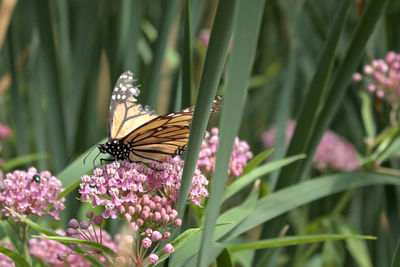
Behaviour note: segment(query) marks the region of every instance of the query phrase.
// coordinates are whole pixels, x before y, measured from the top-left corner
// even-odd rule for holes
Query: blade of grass
[[[344,97],[351,79],[352,75],[355,71],[364,53],[364,49],[368,40],[372,33],[374,28],[386,7],[389,1],[387,0],[372,0],[369,3],[354,34],[350,45],[342,62],[331,86],[330,85],[329,93],[316,121],[315,125],[315,129],[306,150],[306,154],[310,156],[306,160],[302,162],[297,173],[302,174],[297,177],[304,177],[306,171],[311,164],[312,160],[312,157],[323,134],[330,124]],[[293,182],[295,178],[289,176],[289,182]]]
[[[225,186],[225,180],[231,156],[234,139],[238,132],[241,120],[241,115],[244,104],[247,83],[252,69],[253,57],[255,53],[262,19],[263,9],[265,2],[264,0],[257,0],[250,4],[245,1],[239,1],[235,10],[235,16],[233,20],[234,25],[234,29],[231,55],[227,71],[227,89],[224,101],[224,106],[222,112],[220,126],[220,136],[216,160],[215,170],[212,176],[210,187],[211,188],[210,195],[206,208],[205,224],[200,252],[198,262],[198,266],[206,266],[208,257],[210,250],[216,222],[219,213]]]
[[[39,45],[39,34],[36,25],[34,25],[32,31],[32,38],[30,44],[30,57],[28,63],[28,67],[30,75],[31,85],[31,90],[29,90],[28,94],[30,110],[32,117],[33,129],[35,134],[33,135],[35,146],[35,151],[39,153],[45,153],[48,151],[45,127],[45,123],[43,119],[46,116],[44,107],[42,101],[43,92],[41,90],[40,83],[40,79],[37,73],[37,67],[39,63],[40,48]],[[38,160],[38,169],[41,170],[47,169],[48,160],[42,158]]]
[[[228,250],[226,249],[224,249],[217,258],[216,261],[218,267],[233,267],[230,254]]]
[[[54,41],[53,34],[51,27],[52,23],[50,19],[48,2],[44,0],[39,0],[34,6],[40,40],[40,61],[37,70],[38,77],[41,77],[41,88],[43,88],[44,92],[43,96],[45,103],[49,103],[46,108],[46,112],[48,121],[49,141],[53,162],[53,170],[60,171],[67,162],[67,157],[65,141],[64,120],[62,110],[62,105],[60,91],[57,59],[53,39]]]
[[[144,87],[143,93],[144,101],[141,102],[148,104],[151,107],[155,108],[157,106],[158,94],[160,85],[161,69],[162,65],[164,61],[164,57],[167,49],[167,43],[168,37],[174,21],[178,13],[180,1],[176,0],[171,0],[167,2],[162,2],[163,7],[162,10],[163,10],[159,29],[158,34],[158,38],[155,45],[154,50],[154,54],[153,61],[151,65],[143,87]]]
[[[252,212],[241,224],[222,239],[222,241],[228,241],[249,230],[256,226],[272,219],[302,205],[338,192],[353,188],[371,185],[388,184],[400,185],[400,179],[396,176],[374,173],[357,172],[353,173],[349,173],[330,175],[300,183],[278,191],[258,200],[255,208]]]
[[[396,249],[394,253],[391,265],[391,267],[396,267],[400,266],[400,238],[399,241],[397,244]]]
[[[262,240],[251,242],[246,243],[239,245],[228,246],[229,250],[232,252],[247,250],[262,249],[267,248],[296,245],[313,243],[318,242],[322,242],[330,240],[336,240],[359,239],[363,239],[376,240],[377,238],[373,236],[357,235],[332,234],[323,234],[321,235],[299,236],[290,236],[272,239]]]
[[[346,0],[342,0],[336,14],[328,35],[328,38],[322,50],[320,58],[312,81],[306,97],[298,116],[295,130],[287,151],[286,156],[290,156],[302,153],[305,153],[308,141],[309,142],[315,126],[315,119],[319,108],[322,104],[322,100],[327,82],[332,69],[339,40],[345,24],[346,18],[350,10],[351,2]],[[300,165],[300,161],[290,166],[284,167],[282,170],[275,189],[280,189],[295,182]],[[313,155],[307,154],[310,159]]]
[[[25,260],[25,258],[19,254],[14,251],[7,248],[3,246],[0,246],[0,253],[1,253],[5,255],[14,261],[14,263],[17,267],[21,266],[30,266],[29,262]]]
[[[226,55],[231,35],[231,23],[233,15],[233,6],[230,1],[223,0],[218,3],[219,7],[215,19],[214,26],[211,32],[210,41],[206,56],[205,62],[203,67],[201,80],[199,86],[199,93],[197,99],[191,127],[190,135],[187,150],[185,157],[185,162],[178,199],[178,217],[183,218],[188,195],[202,142],[206,128],[213,101],[223,69]]]
[[[126,46],[121,44],[121,49],[119,53],[122,57],[122,61],[123,71],[130,70],[135,71],[133,72],[138,72],[139,59],[138,56],[138,42],[140,34],[140,23],[142,15],[142,9],[143,1],[139,0],[125,0],[124,4],[128,5],[127,10],[129,7],[129,13],[127,16],[129,19],[128,23],[130,24],[126,27],[124,32],[121,28],[121,35],[127,35],[128,37]]]
[[[192,55],[193,48],[192,44],[191,25],[191,0],[186,0],[185,5],[184,31],[183,52],[182,68],[182,107],[187,107],[191,106],[191,100],[193,89],[193,80],[192,76],[193,72]]]
[[[12,82],[10,88],[11,90],[12,104],[15,122],[16,148],[16,152],[17,156],[25,155],[29,153],[29,148],[27,140],[27,132],[25,129],[27,120],[26,115],[26,105],[23,104],[20,89],[20,82],[18,72],[16,68],[17,55],[16,54],[17,45],[14,33],[12,22],[9,27],[7,42],[8,53],[9,57],[9,65],[11,74],[11,78]]]

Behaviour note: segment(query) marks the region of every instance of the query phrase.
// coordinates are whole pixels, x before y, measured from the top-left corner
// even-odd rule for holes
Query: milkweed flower
[[[138,219],[149,220],[157,224],[164,224],[173,222],[177,215],[173,207],[177,203],[183,167],[183,161],[178,157],[166,159],[163,163],[151,163],[146,167],[139,163],[132,163],[127,161],[115,162],[100,167],[94,170],[92,175],[85,175],[81,177],[82,181],[80,185],[81,200],[91,202],[93,206],[102,206],[106,208],[103,214],[104,219],[110,217],[115,218],[122,214],[127,221],[130,221]],[[205,187],[208,183],[207,179],[203,176],[199,170],[196,170],[193,178],[192,185],[189,194],[189,200],[197,205],[200,205],[201,199],[208,196],[208,192]],[[170,219],[165,218],[169,216]]]
[[[0,123],[0,139],[6,139],[10,137],[11,135],[11,129],[7,126]]]
[[[353,145],[343,138],[331,131],[327,131],[323,136],[318,146],[313,159],[313,163],[315,168],[321,171],[332,170],[352,171],[361,168],[356,157],[356,151]],[[271,147],[274,145],[276,133],[276,127],[272,126],[268,132],[263,135],[263,139],[265,147]],[[296,126],[296,121],[290,121],[287,126],[286,133],[286,143],[290,142]]]
[[[400,103],[400,54],[391,51],[386,54],[385,59],[375,59],[369,64],[365,65],[363,69],[364,75],[357,73],[353,74],[353,82],[360,82],[364,80],[367,84],[366,88],[370,93],[374,93],[378,98],[385,98],[388,102],[397,107]]]
[[[218,133],[218,128],[212,128],[210,132],[206,132],[204,141],[203,140],[197,164],[198,168],[203,169],[208,173],[213,172],[215,169],[216,153],[218,149],[219,140]],[[243,167],[247,164],[248,160],[254,156],[250,150],[249,146],[246,141],[241,141],[237,136],[235,139],[229,166],[228,173],[230,175],[237,177],[241,175],[243,171]]]
[[[36,169],[32,167],[25,171],[17,170],[11,173],[7,173],[5,178],[3,181],[3,187],[1,188],[0,201],[0,206],[1,210],[5,216],[10,216],[11,213],[4,207],[7,207],[17,212],[26,217],[32,214],[40,216],[49,215],[53,216],[55,219],[59,220],[59,211],[65,208],[64,204],[64,198],[57,200],[58,194],[63,190],[61,182],[48,171],[43,171],[38,173]]]
[[[164,235],[157,231],[153,231],[153,230],[149,228],[140,234],[135,233],[132,235],[128,235],[124,236],[118,250],[118,256],[116,261],[124,264],[137,266],[144,266],[149,263],[154,264],[158,262],[161,253],[170,254],[174,252],[174,247],[169,243],[165,244],[161,252],[157,250],[161,243],[165,241],[170,238],[170,233],[165,231]]]

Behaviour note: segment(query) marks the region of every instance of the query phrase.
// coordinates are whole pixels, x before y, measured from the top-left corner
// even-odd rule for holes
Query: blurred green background
[[[195,104],[198,87],[201,82],[202,69],[207,49],[202,33],[212,28],[218,0],[199,1],[87,0],[83,1],[45,0],[30,1],[2,0],[0,4],[0,123],[10,126],[13,132],[11,139],[3,144],[1,157],[4,161],[3,170],[8,171],[34,165],[39,170],[48,169],[56,175],[88,149],[105,138],[110,95],[115,81],[123,71],[133,70],[141,90],[140,103],[149,105],[160,114]],[[329,128],[350,141],[363,156],[366,152],[365,138],[366,134],[361,112],[362,104],[359,92],[364,89],[351,83],[351,75],[373,58],[383,58],[388,51],[400,51],[400,1],[382,1],[382,8],[377,1],[265,0],[255,55],[246,55],[252,59],[251,76],[248,80],[239,133],[240,138],[248,142],[254,155],[264,150],[261,135],[272,125],[277,125],[278,132],[284,130],[287,120],[310,121],[316,129],[307,127],[295,142],[302,143],[301,136],[311,137],[314,143],[318,143],[322,133]],[[292,235],[317,231],[359,233],[378,236],[379,240],[372,242],[328,243],[321,250],[315,245],[286,249],[275,263],[281,266],[289,262],[291,266],[332,266],[389,266],[400,234],[399,186],[380,185],[334,195],[294,210],[288,216],[293,225]],[[289,186],[304,178],[308,166],[297,165],[292,168],[273,173],[263,185],[264,194]],[[372,98],[375,127],[379,133],[388,125],[389,105]],[[282,138],[278,138],[273,158],[280,159],[287,155],[312,152],[312,145],[294,146],[287,152]],[[219,81],[218,93],[224,95],[230,82],[226,67]],[[365,20],[359,35],[354,36],[368,5],[379,7],[373,10]],[[343,14],[342,18],[336,34],[330,35],[335,17]],[[253,259],[261,259],[252,252],[241,264],[249,267]],[[385,163],[385,167],[398,168],[400,163],[397,158]],[[190,25],[185,19],[186,2],[190,2]],[[325,67],[330,69],[317,78],[315,72]],[[234,26],[246,24],[244,20],[235,22]],[[341,202],[340,212],[333,210]],[[324,45],[328,46],[326,54],[322,54]],[[228,50],[226,60],[229,65],[230,54]],[[315,109],[304,113],[307,106]],[[210,123],[216,125],[216,119]]]

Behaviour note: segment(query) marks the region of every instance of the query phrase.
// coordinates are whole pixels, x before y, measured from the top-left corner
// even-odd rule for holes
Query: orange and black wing
[[[119,77],[115,85],[111,98],[108,122],[108,139],[120,139],[126,136],[138,127],[157,117],[154,113],[148,106],[143,107],[137,103],[137,98],[141,92],[137,87],[133,86],[133,82],[135,82],[132,72],[126,71]]]
[[[129,159],[132,161],[138,161],[147,163],[154,161],[162,161],[164,158],[174,156],[182,153],[185,151],[189,136],[190,130],[190,126],[193,117],[194,107],[190,107],[180,111],[159,116],[149,121],[135,129],[128,135],[122,139],[123,143],[130,145],[130,150]],[[219,111],[219,103],[221,99],[221,96],[215,96],[214,103],[211,112],[213,113]]]

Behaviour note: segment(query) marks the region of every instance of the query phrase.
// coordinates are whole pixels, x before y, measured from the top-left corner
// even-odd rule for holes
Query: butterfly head
[[[117,160],[123,160],[128,158],[129,156],[130,148],[129,150],[129,145],[123,144],[120,140],[116,139],[112,139],[107,142],[103,144],[98,144],[98,148],[101,153],[107,153],[114,157]]]

